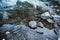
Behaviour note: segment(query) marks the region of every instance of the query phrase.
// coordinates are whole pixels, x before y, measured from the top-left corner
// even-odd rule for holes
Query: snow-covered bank
[[[38,0],[2,0],[0,3],[1,8],[2,7],[11,6],[17,5],[16,4],[17,1],[23,2],[27,2],[33,5],[35,9],[37,6],[38,6],[45,10],[51,9],[47,6],[46,6],[44,2]]]
[[[36,8],[38,6],[45,10],[51,9],[47,6],[46,6],[44,2],[37,0],[18,0],[22,2],[27,2],[31,4],[33,4],[34,8]]]
[[[17,0],[3,0],[0,2],[0,6],[4,7],[7,6],[11,6],[16,5]]]

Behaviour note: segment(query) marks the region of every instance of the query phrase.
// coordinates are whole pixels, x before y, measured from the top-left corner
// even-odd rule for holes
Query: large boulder
[[[47,19],[47,20],[49,23],[53,23],[55,22],[51,19]]]

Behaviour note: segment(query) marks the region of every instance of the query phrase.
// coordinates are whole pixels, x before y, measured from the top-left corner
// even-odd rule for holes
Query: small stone
[[[56,4],[54,7],[58,7]]]
[[[41,14],[41,18],[44,19],[48,19],[50,16],[49,12],[44,12],[46,13]]]
[[[37,26],[42,27],[43,29],[44,26],[42,22],[38,22]]]
[[[59,13],[60,9],[57,9],[57,13],[58,11]]]
[[[10,34],[10,32],[8,31],[4,34]]]
[[[52,8],[55,6],[51,5]]]
[[[4,38],[1,40],[6,40]]]
[[[55,22],[54,24],[54,27],[57,28],[58,28],[58,26]]]
[[[53,23],[55,22],[51,19],[47,19],[47,20],[49,23]]]
[[[30,28],[36,28],[37,26],[37,22],[35,21],[30,21],[29,24]]]

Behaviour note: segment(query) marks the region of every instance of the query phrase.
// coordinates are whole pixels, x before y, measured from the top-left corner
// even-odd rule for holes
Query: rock
[[[55,22],[56,23],[59,25],[60,25],[60,16],[58,15],[52,15],[53,19]]]
[[[58,7],[56,4],[54,7]]]
[[[57,21],[60,20],[60,16],[58,15],[52,15],[52,16],[56,22]]]
[[[46,13],[41,14],[41,18],[44,19],[48,19],[50,16],[49,12],[44,12]]]
[[[10,34],[10,32],[8,30],[5,34],[8,35],[6,34]]]
[[[57,9],[57,13],[58,11],[59,13],[60,9]]]
[[[49,11],[50,15],[55,15],[56,13],[54,10],[56,9],[50,9]]]
[[[41,22],[38,22],[37,26],[42,27],[43,29],[44,25],[42,22]]]
[[[58,28],[58,26],[55,22],[54,24],[54,27],[57,28]]]
[[[37,27],[37,29],[33,30],[39,33],[43,33],[44,34],[43,30],[42,32],[43,28]]]
[[[51,19],[47,19],[47,20],[49,23],[53,23],[55,22]]]
[[[30,21],[29,24],[30,28],[37,28],[37,22],[35,21]]]

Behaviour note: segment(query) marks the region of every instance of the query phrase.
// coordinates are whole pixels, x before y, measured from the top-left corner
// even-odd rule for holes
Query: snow
[[[35,9],[36,7],[37,9],[37,5],[38,6],[42,8],[42,10],[47,10],[52,9],[48,6],[46,6],[44,2],[38,0],[2,0],[2,2],[0,2],[0,6],[4,7],[7,6],[11,6],[16,5],[16,2],[18,1],[23,2],[27,2],[33,5]]]
[[[43,8],[41,9],[47,10],[51,9],[47,6],[46,6],[44,2],[37,0],[18,0],[22,2],[27,2],[31,4],[34,4],[32,5],[36,8],[38,6]]]
[[[8,14],[5,10],[3,13],[3,19],[8,19]]]
[[[17,0],[2,0],[2,2],[0,2],[0,6],[4,7],[7,6],[11,6],[16,5]]]
[[[57,39],[60,40],[60,38]]]

